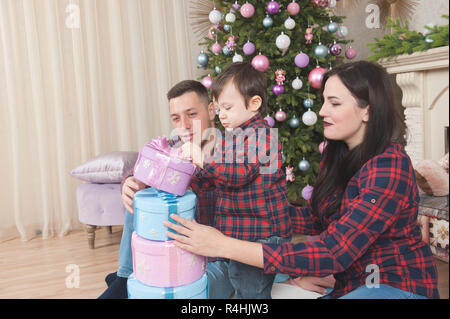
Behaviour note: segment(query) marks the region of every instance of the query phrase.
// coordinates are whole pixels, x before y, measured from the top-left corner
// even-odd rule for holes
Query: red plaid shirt
[[[265,273],[285,273],[294,276],[325,276],[333,274],[336,280],[335,289],[328,295],[332,298],[337,298],[367,283],[372,284],[371,278],[377,277],[371,272],[378,268],[379,284],[385,284],[431,298],[439,298],[437,286],[437,272],[430,248],[422,239],[421,231],[417,221],[419,196],[413,168],[409,158],[401,145],[393,144],[382,153],[368,161],[350,180],[343,196],[341,209],[328,219],[323,213],[328,201],[324,200],[318,212],[313,212],[310,206],[304,207],[291,207],[291,218],[294,231],[308,235],[321,235],[317,242],[308,242],[295,244],[287,243],[281,245],[263,244]]]
[[[291,230],[288,206],[286,178],[281,166],[281,146],[276,136],[259,113],[233,131],[223,132],[222,138],[218,138],[213,155],[206,156],[203,170],[199,169],[193,179],[192,186],[194,192],[215,189],[217,198],[214,222],[214,227],[226,235],[235,238],[251,241],[255,241],[272,236],[291,237]]]

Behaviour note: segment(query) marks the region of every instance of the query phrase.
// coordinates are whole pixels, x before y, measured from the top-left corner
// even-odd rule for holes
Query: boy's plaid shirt
[[[378,276],[380,284],[385,284],[431,298],[439,298],[437,286],[437,272],[430,248],[422,239],[422,235],[417,220],[419,196],[414,171],[409,158],[400,144],[392,144],[385,152],[369,160],[350,180],[344,194],[340,210],[328,219],[323,213],[327,200],[323,201],[318,212],[313,212],[310,206],[304,207],[290,207],[291,219],[294,232],[310,235],[321,235],[317,242],[308,242],[295,244],[287,243],[281,245],[263,244],[264,270],[268,273],[285,273],[295,276],[326,276],[333,273],[337,283],[329,297],[337,298],[365,284],[377,284],[369,280]],[[371,273],[375,268],[379,273]]]
[[[215,189],[216,195],[216,208],[213,226],[226,235],[234,238],[251,241],[255,241],[272,236],[291,237],[291,230],[288,206],[286,178],[282,169],[281,152],[282,148],[276,135],[259,113],[233,131],[226,131],[217,141],[213,154],[206,156],[203,169],[198,169],[192,181],[192,187],[195,193]]]

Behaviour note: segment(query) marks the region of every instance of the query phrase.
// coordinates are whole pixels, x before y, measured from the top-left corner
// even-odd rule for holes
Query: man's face
[[[204,130],[211,127],[215,116],[213,104],[206,105],[204,100],[200,99],[196,92],[188,92],[178,97],[172,98],[169,102],[169,108],[172,124],[178,135],[179,135],[183,142],[194,141],[202,141],[202,134]]]

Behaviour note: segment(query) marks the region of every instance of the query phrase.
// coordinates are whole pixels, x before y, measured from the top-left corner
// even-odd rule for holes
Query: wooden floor
[[[44,240],[36,238],[28,242],[23,242],[18,239],[5,242],[0,244],[0,299],[8,298],[13,299],[95,299],[107,288],[104,279],[108,273],[116,271],[118,267],[118,254],[121,236],[121,226],[113,227],[113,233],[109,234],[107,229],[103,228],[96,231],[96,248],[92,250],[88,248],[87,235],[85,231],[76,231],[64,237]],[[436,260],[439,274],[439,289],[441,298],[449,299],[449,264]],[[79,288],[71,287],[77,283],[77,269],[79,273]]]

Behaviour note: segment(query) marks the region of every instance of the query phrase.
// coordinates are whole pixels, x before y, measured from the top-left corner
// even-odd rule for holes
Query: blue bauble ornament
[[[220,73],[222,72],[222,69],[218,66],[215,67],[215,72],[219,74]]]
[[[206,67],[208,63],[209,59],[208,55],[202,51],[201,52],[197,58],[198,66],[201,67]]]
[[[225,24],[224,27],[223,26],[225,32],[230,32],[231,28],[231,26],[227,24]]]
[[[264,27],[268,28],[272,26],[273,24],[273,20],[270,16],[266,16],[263,20],[263,22],[262,22]]]
[[[303,106],[308,109],[313,107],[314,106],[314,102],[313,99],[309,98],[305,99],[303,102]]]
[[[428,34],[425,38],[425,42],[428,43],[433,43],[434,41]]]
[[[299,162],[298,166],[301,171],[306,171],[310,169],[310,164],[307,160],[303,159],[303,160]]]
[[[226,55],[230,55],[231,53],[231,52],[228,46],[224,46],[222,50],[222,52]]]
[[[314,54],[316,57],[320,57],[325,58],[328,54],[328,48],[320,43],[314,48]]]
[[[292,128],[296,128],[300,126],[300,121],[295,115],[290,119],[289,124],[289,126]]]
[[[334,22],[330,22],[330,24],[328,24],[327,28],[328,32],[333,33],[337,32],[337,31],[339,27],[339,25],[338,24]]]

